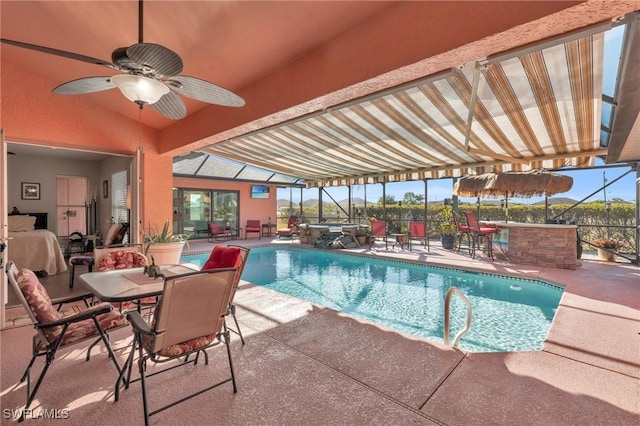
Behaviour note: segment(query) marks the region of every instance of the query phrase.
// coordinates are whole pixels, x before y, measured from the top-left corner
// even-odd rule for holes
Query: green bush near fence
[[[548,218],[555,218],[579,225],[579,233],[582,241],[591,242],[603,237],[614,238],[624,242],[624,246],[619,252],[633,254],[635,246],[635,204],[613,201],[608,212],[604,202],[591,202],[581,204],[570,209],[571,204],[555,204],[549,207]],[[424,221],[425,213],[424,205],[414,205],[408,206],[389,205],[385,208],[380,204],[368,204],[365,217],[364,206],[354,206],[362,214],[351,217],[351,222],[360,223],[368,223],[367,218],[372,217],[382,220],[386,217],[390,230],[405,228],[409,219]],[[543,204],[510,204],[508,208],[509,222],[538,223],[545,223],[545,209]],[[428,231],[431,238],[439,238],[439,223],[438,218],[444,208],[444,204],[430,204],[427,210],[427,221]],[[504,221],[506,215],[501,205],[481,204],[479,219],[486,221]],[[350,220],[344,212],[338,214],[335,205],[328,204],[323,210],[327,222],[342,222]],[[303,222],[314,223],[319,221],[318,206],[303,206]],[[278,220],[278,227],[285,227],[290,214],[288,208],[281,208]],[[461,203],[458,208],[459,213],[466,210],[477,212],[477,205]],[[583,242],[583,248],[587,250],[593,247]],[[299,206],[295,205],[294,212],[299,211]]]

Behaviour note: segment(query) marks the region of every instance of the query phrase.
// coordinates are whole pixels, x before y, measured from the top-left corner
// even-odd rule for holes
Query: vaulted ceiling
[[[164,45],[181,55],[185,74],[210,81],[241,95],[247,103],[243,108],[228,108],[186,99],[187,118],[174,122],[145,107],[142,113],[116,90],[74,96],[64,107],[106,111],[91,117],[93,127],[105,128],[115,119],[140,122],[157,135],[157,151],[173,157],[200,150],[289,175],[303,177],[311,186],[433,177],[502,169],[506,170],[556,166],[560,164],[589,165],[594,155],[599,155],[602,69],[602,33],[615,19],[640,9],[640,0],[599,1],[465,2],[344,2],[145,1],[143,41]],[[0,3],[2,38],[64,50],[110,61],[112,50],[139,42],[137,1],[12,1]],[[30,73],[47,82],[40,87],[23,87],[43,102],[53,99],[50,90],[62,83],[82,77],[115,74],[107,68],[2,44],[2,122],[8,139],[33,140],[30,129],[12,125],[21,114],[22,99],[7,99],[5,87],[20,85],[20,72]],[[618,153],[623,161],[626,141],[638,136],[637,104],[627,100],[635,114],[624,118]],[[526,47],[546,42],[533,50]]]

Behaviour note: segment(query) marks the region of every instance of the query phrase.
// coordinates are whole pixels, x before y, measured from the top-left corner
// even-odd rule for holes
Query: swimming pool
[[[442,342],[444,321],[444,298],[450,287],[458,287],[473,305],[473,318],[470,331],[461,338],[460,349],[478,352],[495,352],[540,350],[546,337],[563,292],[561,288],[541,281],[500,276],[348,254],[292,247],[252,247],[242,278],[246,281],[360,318],[418,336]],[[466,307],[459,298],[453,297],[451,307],[451,340],[466,322]],[[200,266],[208,258],[208,254],[183,256],[183,260]]]

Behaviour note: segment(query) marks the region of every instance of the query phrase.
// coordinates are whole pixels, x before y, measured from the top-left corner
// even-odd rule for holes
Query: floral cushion
[[[134,268],[146,266],[147,262],[146,258],[141,254],[135,251],[119,250],[117,251],[109,252],[98,261],[97,271],[103,271]]]
[[[155,353],[156,356],[167,357],[175,357],[183,355],[208,346],[215,340],[216,336],[215,334],[210,334],[212,335],[202,336],[197,338],[191,339],[187,341],[172,345]],[[154,336],[147,335],[143,335],[143,345],[150,351],[153,346],[154,340]]]
[[[32,271],[27,269],[22,269],[17,278],[17,282],[20,289],[35,316],[38,323],[45,323],[59,320],[65,317],[53,306],[46,290]],[[88,337],[97,336],[98,332],[92,319],[88,319],[80,322],[70,324],[61,342],[61,346],[80,341]],[[126,319],[122,314],[113,310],[97,317],[100,325],[105,331],[125,325]],[[37,344],[39,350],[43,350],[47,343],[51,343],[58,339],[63,328],[62,326],[58,326],[42,329],[48,342],[43,342],[38,337]],[[103,303],[98,306],[111,305],[108,303]]]
[[[17,282],[20,289],[31,309],[38,323],[46,323],[56,321],[64,317],[52,304],[51,300],[46,290],[33,271],[26,269],[22,269],[17,276]],[[43,330],[51,342],[62,330],[62,326],[58,326]]]

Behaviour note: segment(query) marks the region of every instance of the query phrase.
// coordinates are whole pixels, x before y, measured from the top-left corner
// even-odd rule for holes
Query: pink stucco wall
[[[230,190],[239,191],[240,195],[239,203],[240,209],[240,223],[243,228],[247,220],[260,220],[261,223],[267,223],[270,216],[272,224],[276,222],[277,212],[277,193],[275,185],[271,186],[270,199],[250,199],[251,183],[224,181],[209,181],[197,179],[177,178],[173,178],[173,187],[207,189]]]
[[[162,223],[171,218],[172,155],[158,155],[157,144],[158,132],[145,126],[140,126],[138,122],[126,119],[89,101],[87,97],[100,95],[62,96],[51,94],[51,82],[43,79],[39,76],[3,62],[1,67],[2,81],[0,125],[4,130],[6,141],[24,142],[64,148],[86,150],[117,154],[133,155],[139,145],[143,148],[142,211],[142,223]],[[134,104],[124,103],[122,107],[137,108]]]

